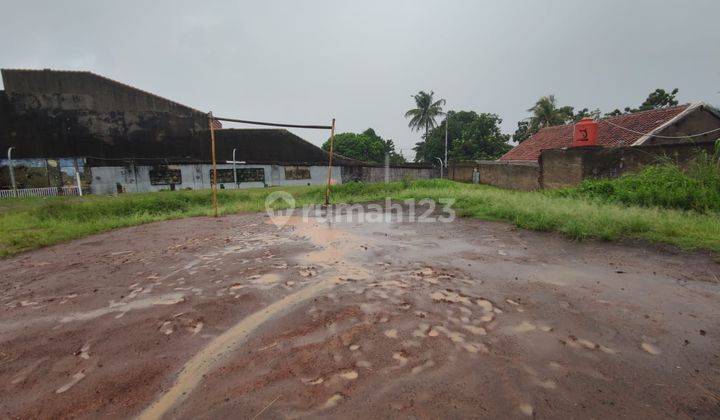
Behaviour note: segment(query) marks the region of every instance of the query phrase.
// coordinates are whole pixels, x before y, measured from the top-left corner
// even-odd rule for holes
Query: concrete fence
[[[539,161],[480,161],[473,163],[463,163],[449,168],[450,179],[462,182],[472,182],[472,175],[475,171],[479,172],[479,182],[503,188],[529,191],[533,190],[572,187],[589,178],[614,178],[627,173],[636,172],[649,165],[663,163],[672,163],[684,167],[702,152],[712,153],[715,146],[714,142],[700,142],[664,145],[625,147],[619,148],[589,147],[558,149],[550,149],[542,151]]]
[[[371,183],[377,182],[392,181],[427,179],[438,178],[440,175],[439,168],[429,166],[409,165],[398,165],[387,168],[379,166],[345,166],[341,167],[342,181],[344,183],[355,181]]]
[[[671,163],[684,167],[701,152],[712,153],[714,148],[714,142],[700,142],[698,143],[689,143],[615,148],[589,147],[544,150],[541,154],[539,161],[540,171],[540,182],[543,188],[561,188],[575,186],[585,179],[592,178],[615,178],[627,173],[637,172],[645,166],[662,163]]]
[[[15,190],[10,189],[8,190],[0,190],[0,198],[18,198],[35,197],[58,196],[77,196],[81,195],[78,187],[42,187],[40,188],[23,188]]]

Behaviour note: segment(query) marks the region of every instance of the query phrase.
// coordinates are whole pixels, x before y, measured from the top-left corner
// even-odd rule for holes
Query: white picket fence
[[[65,196],[76,196],[80,195],[78,187],[74,186],[70,187],[54,187],[32,188],[17,189],[16,191],[11,189],[7,190],[0,190],[0,198],[12,198],[17,197],[21,198],[28,197]]]

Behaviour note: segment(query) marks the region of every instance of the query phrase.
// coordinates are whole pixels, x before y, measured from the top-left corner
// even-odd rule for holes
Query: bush
[[[607,179],[585,180],[577,187],[556,192],[560,196],[593,198],[605,201],[648,207],[659,207],[691,210],[702,213],[720,211],[720,145],[714,154],[702,152],[690,163],[685,171],[673,164],[661,164],[647,167],[637,174],[628,174],[616,179]]]

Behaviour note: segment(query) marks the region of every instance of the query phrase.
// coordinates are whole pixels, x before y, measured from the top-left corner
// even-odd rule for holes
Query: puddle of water
[[[219,362],[223,360],[247,340],[248,336],[265,322],[273,317],[299,303],[312,298],[322,292],[330,289],[338,283],[337,279],[331,278],[316,283],[289,295],[250,315],[214,339],[204,348],[187,362],[171,388],[166,392],[140,415],[138,419],[159,419],[174,406],[185,399],[211,369]]]
[[[339,376],[347,380],[353,380],[358,378],[358,372],[354,370],[351,370],[347,371],[341,372]]]
[[[66,392],[80,381],[85,378],[85,374],[81,371],[73,375],[72,379],[66,384],[54,391],[58,394],[60,394]]]
[[[640,347],[648,353],[654,355],[658,355],[662,353],[660,349],[656,346],[652,344],[645,342],[643,342]]]
[[[523,414],[527,416],[533,416],[533,412],[534,412],[533,408],[530,404],[524,403],[523,403],[518,406],[519,411]]]
[[[392,339],[396,339],[398,336],[397,330],[393,329],[388,329],[390,330],[386,330],[384,333],[385,336]]]
[[[344,399],[344,396],[341,394],[335,394],[329,398],[322,407],[322,409],[329,409],[335,407],[340,401]]]
[[[405,366],[408,362],[408,358],[403,355],[403,353],[399,352],[395,352],[392,356],[394,360],[398,361],[400,367]]]
[[[179,303],[183,301],[184,295],[180,293],[172,293],[153,297],[145,298],[125,303],[111,303],[108,307],[102,308],[87,312],[76,313],[65,316],[59,322],[66,323],[76,321],[88,321],[110,313],[120,312],[123,313],[130,311],[144,309],[154,306],[163,305],[171,305]]]
[[[25,380],[29,374],[33,372],[37,367],[45,361],[50,358],[46,356],[30,364],[18,373],[15,378],[11,382],[12,385],[16,384]]]
[[[514,327],[513,326],[513,331],[517,333],[523,333],[533,331],[536,329],[536,326],[531,323],[527,321],[523,321],[522,323]]]

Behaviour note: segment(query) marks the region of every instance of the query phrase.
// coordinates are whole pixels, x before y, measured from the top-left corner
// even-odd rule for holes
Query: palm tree
[[[416,108],[408,110],[405,114],[405,118],[410,118],[409,126],[412,130],[417,131],[424,130],[424,136],[426,140],[430,129],[435,128],[437,124],[435,119],[439,116],[443,115],[442,106],[446,103],[445,99],[440,99],[434,102],[434,91],[429,92],[421,91],[417,94],[412,96],[416,104]]]
[[[540,98],[532,108],[528,109],[528,112],[533,112],[532,121],[532,125],[536,127],[541,128],[564,124],[573,117],[573,111],[572,107],[557,107],[556,100],[554,95],[549,95]]]

